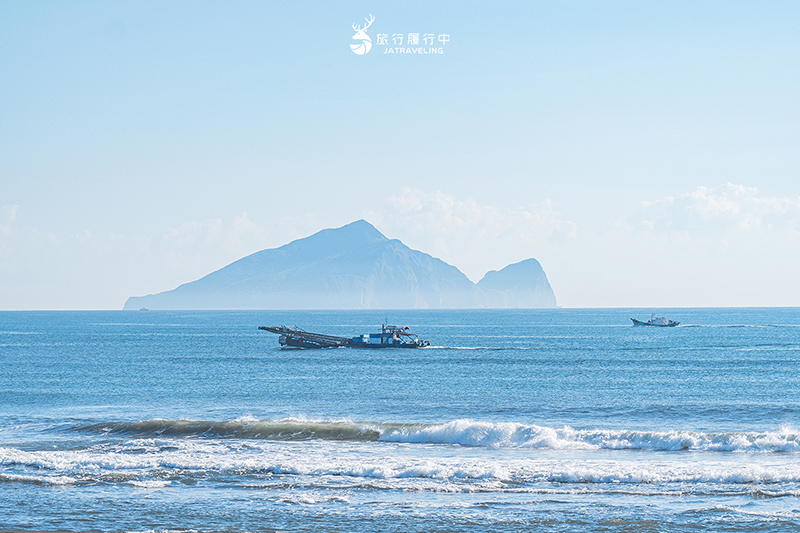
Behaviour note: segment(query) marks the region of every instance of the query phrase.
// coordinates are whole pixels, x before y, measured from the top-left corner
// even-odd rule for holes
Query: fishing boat
[[[640,326],[663,327],[674,327],[680,324],[680,323],[672,320],[668,320],[664,317],[658,317],[655,313],[651,313],[651,318],[647,321],[643,321],[631,318],[634,326]]]
[[[420,348],[429,346],[430,342],[419,339],[417,335],[409,332],[409,326],[401,327],[384,323],[381,328],[381,332],[350,337],[340,337],[304,331],[296,326],[292,328],[285,326],[274,327],[266,326],[259,326],[259,330],[264,330],[279,335],[279,344],[284,347],[307,349],[332,348],[346,347],[353,348]]]

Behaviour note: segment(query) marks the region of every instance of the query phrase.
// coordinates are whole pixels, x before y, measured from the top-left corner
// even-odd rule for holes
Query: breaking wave
[[[715,433],[691,431],[653,431],[586,429],[580,430],[565,426],[558,428],[509,422],[488,422],[463,419],[441,424],[411,424],[297,419],[261,420],[250,417],[227,421],[169,420],[157,419],[133,422],[111,422],[79,426],[74,430],[143,438],[165,437],[180,438],[247,439],[289,441],[315,440],[367,442],[376,441],[400,443],[456,445],[478,447],[578,450],[698,451],[767,453],[771,452],[800,453],[800,431],[786,426],[777,431],[755,432],[727,432]]]
[[[138,437],[190,437],[283,440],[287,441],[316,439],[336,441],[378,441],[381,431],[369,424],[358,424],[347,421],[315,421],[298,419],[268,420],[253,419],[248,417],[229,421],[172,420],[156,419],[133,422],[115,422],[95,424],[77,428],[78,430]]]
[[[48,449],[35,451],[0,447],[0,463],[7,472],[0,472],[0,485],[13,484],[54,486],[121,485],[150,490],[201,483],[295,491],[345,487],[354,489],[381,490],[498,492],[555,491],[560,493],[594,491],[697,494],[698,490],[717,494],[746,493],[760,499],[800,495],[800,466],[788,456],[779,461],[686,461],[681,458],[612,457],[605,453],[591,458],[583,455],[496,454],[450,453],[438,455],[406,446],[395,446],[374,450],[365,449],[366,443],[343,447],[340,443],[288,443],[262,442],[242,447],[239,442],[211,443],[181,439],[138,439],[121,443],[113,442],[72,450]],[[593,490],[590,485],[605,487]]]

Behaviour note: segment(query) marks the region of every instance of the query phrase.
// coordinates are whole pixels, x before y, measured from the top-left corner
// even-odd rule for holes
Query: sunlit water
[[[800,309],[682,309],[662,311],[683,324],[676,328],[631,327],[630,317],[648,318],[650,310],[560,310],[339,312],[0,312],[0,529],[135,531],[160,530],[237,531],[789,531],[800,529]],[[259,325],[297,325],[311,331],[346,336],[375,332],[385,316],[430,340],[432,347],[418,350],[280,350],[276,336],[257,329]]]

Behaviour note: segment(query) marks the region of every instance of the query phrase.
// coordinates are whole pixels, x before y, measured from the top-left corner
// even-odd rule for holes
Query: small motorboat
[[[351,346],[355,347],[372,348],[416,348],[429,346],[429,342],[419,339],[417,335],[408,332],[409,326],[401,327],[384,323],[382,326],[381,333],[365,334],[351,339]]]
[[[672,320],[668,320],[664,317],[658,317],[655,313],[651,313],[651,318],[647,321],[643,321],[631,318],[634,326],[640,326],[663,327],[674,327],[680,324],[680,323]]]

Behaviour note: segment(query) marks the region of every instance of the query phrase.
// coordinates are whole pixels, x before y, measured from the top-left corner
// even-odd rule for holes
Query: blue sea
[[[650,309],[164,312],[160,311],[0,312],[0,530],[125,532],[305,532],[309,531],[410,532],[586,532],[800,531],[800,308],[770,309],[658,309],[681,325],[672,329],[632,327],[630,317],[648,319]],[[287,325],[344,337],[377,331],[385,318],[431,342],[429,348],[384,350],[353,349],[301,350],[280,348],[277,336],[256,328],[261,325]]]

